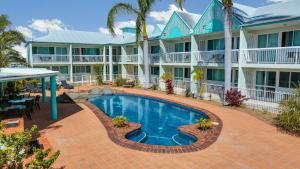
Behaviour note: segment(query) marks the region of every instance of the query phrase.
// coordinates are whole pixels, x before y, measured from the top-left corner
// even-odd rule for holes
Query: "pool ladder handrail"
[[[181,144],[175,140],[175,137],[179,135],[177,134],[176,134],[172,136],[172,139],[176,144],[181,145],[183,144]]]
[[[144,134],[144,138],[143,136],[139,141],[136,142],[140,142],[139,143],[143,141],[147,136],[146,132],[141,132]]]

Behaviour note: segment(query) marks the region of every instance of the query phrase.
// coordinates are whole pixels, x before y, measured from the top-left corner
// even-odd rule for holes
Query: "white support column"
[[[191,68],[191,73],[193,72],[195,67],[193,66],[196,65],[196,60],[194,56],[195,54],[195,52],[197,52],[199,48],[198,49],[198,44],[195,36],[193,34],[191,37],[191,63],[190,70]],[[194,83],[193,76],[195,74],[191,74],[190,82],[191,80],[190,86],[191,92],[194,93],[197,91],[195,81]]]
[[[32,43],[29,43],[28,48],[28,52],[29,50],[28,55],[28,61],[31,67],[33,67],[33,61],[32,48]]]
[[[238,64],[238,89],[242,91],[242,93],[243,95],[245,91],[242,89],[246,89],[246,69],[243,68],[244,60],[245,59],[243,53],[244,52],[243,49],[247,49],[248,48],[247,39],[248,33],[246,32],[248,31],[243,28],[240,31],[240,49],[241,49],[239,53]]]
[[[69,47],[69,54],[68,52],[69,58],[69,66],[70,64],[69,70],[69,74],[70,82],[73,82],[73,63],[72,59],[73,61],[72,54],[72,44],[70,44]]]
[[[121,70],[122,78],[126,79],[125,78],[127,77],[127,73],[126,66],[124,63],[126,63],[124,61],[126,57],[127,53],[126,52],[125,46],[123,44],[121,47]]]
[[[110,79],[108,80],[112,81],[113,79],[113,58],[112,54],[113,56],[112,49],[112,45],[109,45],[109,77]]]
[[[143,62],[143,57],[142,57],[137,58],[139,59],[138,64],[139,62],[138,67],[138,76],[139,76],[138,78],[141,85],[143,81],[144,83],[144,77]],[[138,49],[138,54],[143,56],[143,50],[141,44],[139,44]]]
[[[159,61],[160,59],[159,64],[160,62],[159,67],[160,67],[159,70],[159,78],[165,73],[164,66],[163,68],[162,61],[162,56],[165,52],[166,54],[166,48],[165,43],[161,40],[159,40],[160,52]],[[161,89],[165,88],[165,85],[163,81],[159,80],[159,85]]]
[[[106,81],[107,80],[106,73],[106,63],[107,65],[106,61],[107,63],[106,58],[106,48],[107,47],[103,46],[103,64],[104,62],[103,67],[103,80]]]

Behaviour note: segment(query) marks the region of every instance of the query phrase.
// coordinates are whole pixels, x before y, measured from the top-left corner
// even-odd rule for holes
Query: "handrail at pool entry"
[[[176,144],[181,145],[183,144],[181,144],[175,140],[175,137],[179,135],[177,134],[176,134],[172,136],[172,139]]]
[[[143,141],[147,136],[146,132],[143,132],[141,133],[145,135],[139,140],[136,142],[140,142],[139,143]]]

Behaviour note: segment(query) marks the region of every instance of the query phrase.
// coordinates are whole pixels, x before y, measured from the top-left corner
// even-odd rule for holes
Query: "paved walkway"
[[[166,168],[179,169],[216,169],[220,168],[225,169],[255,169],[300,169],[300,138],[281,133],[276,128],[265,123],[245,113],[235,110],[233,110],[176,96],[162,94],[136,89],[124,89],[126,92],[157,96],[204,108],[218,115],[223,120],[223,129],[218,139],[214,144],[202,151],[182,154],[162,154],[142,152],[125,148],[114,144],[108,137],[105,129],[92,112],[84,104],[64,104],[59,104],[58,110],[59,114],[59,120],[51,123],[48,105],[44,105],[41,112],[34,114],[34,122],[39,124],[53,148],[61,150],[61,155],[54,165],[55,167],[64,166],[67,168],[123,169],[162,169]]]

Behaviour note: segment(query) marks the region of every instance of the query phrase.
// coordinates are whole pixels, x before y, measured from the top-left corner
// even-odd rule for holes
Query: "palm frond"
[[[0,32],[3,32],[6,28],[7,30],[7,26],[8,28],[11,24],[12,23],[8,20],[8,16],[6,15],[0,15]]]
[[[140,15],[139,11],[134,8],[131,4],[125,3],[119,3],[114,6],[113,6],[109,12],[107,19],[107,26],[111,34],[114,36],[116,35],[115,30],[115,17],[119,14],[123,13],[127,14],[131,14]]]
[[[138,46],[140,40],[141,34],[141,30],[142,32],[141,27],[142,17],[139,15],[138,14],[136,21],[136,42]]]

